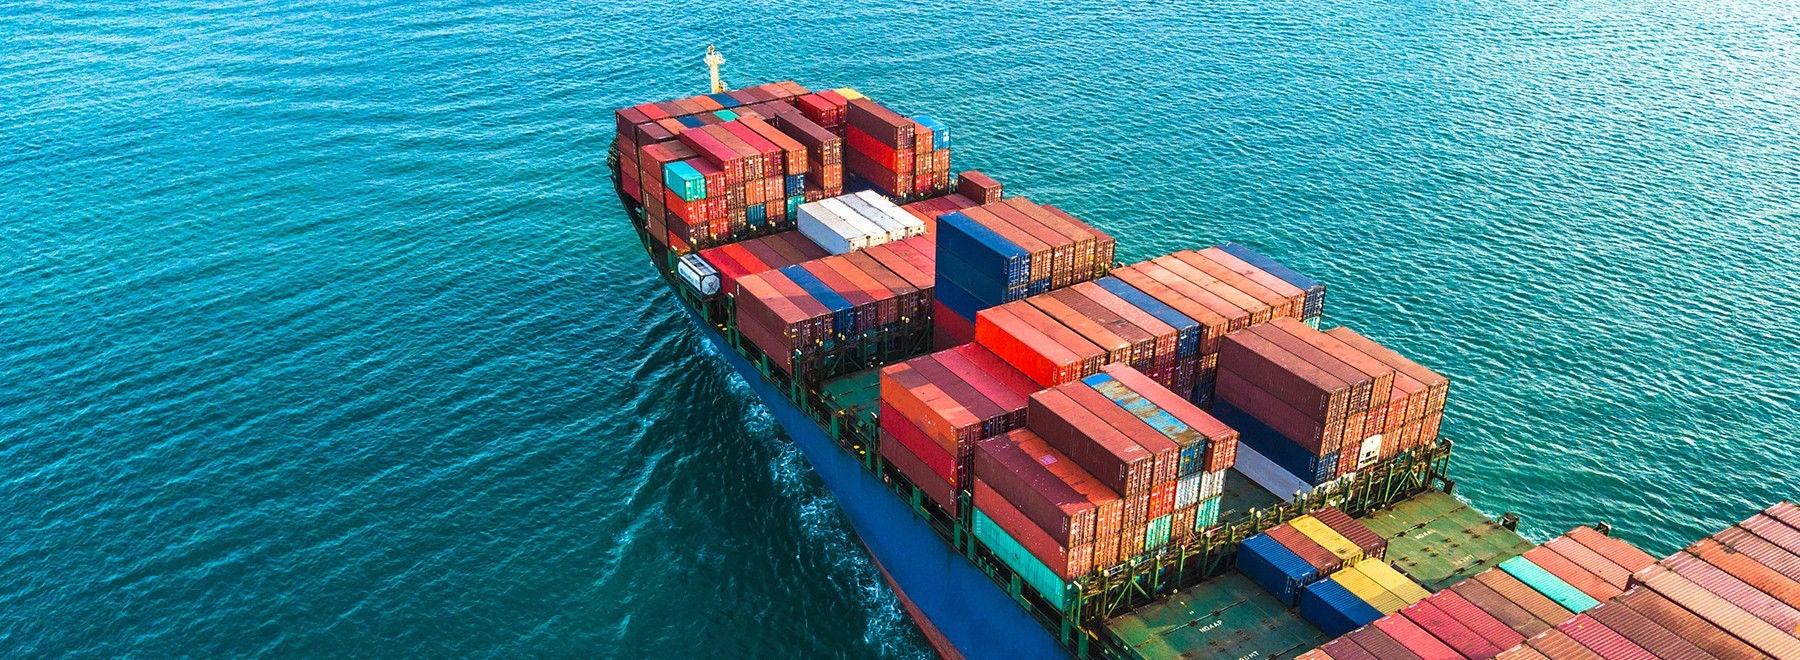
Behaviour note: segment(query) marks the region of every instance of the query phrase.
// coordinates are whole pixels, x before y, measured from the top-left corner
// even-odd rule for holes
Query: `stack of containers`
[[[938,258],[945,264],[940,271],[937,312],[951,341],[973,341],[974,320],[981,310],[1103,276],[1111,266],[1114,239],[1052,206],[1041,206],[1019,197],[940,215],[938,223]]]
[[[1025,424],[1027,399],[1038,387],[999,357],[977,345],[965,345],[882,368],[880,402],[881,451],[887,460],[952,516],[959,516],[956,493],[972,487],[970,467],[977,441],[1012,431]]]
[[[1361,455],[1370,447],[1380,448],[1381,439],[1365,437],[1372,400],[1389,401],[1395,371],[1342,341],[1287,317],[1228,335],[1220,349],[1215,409],[1222,418],[1243,432],[1246,445],[1311,485],[1322,483],[1339,475],[1341,452],[1348,451]]]
[[[616,113],[621,190],[643,205],[648,231],[658,242],[682,254],[743,238],[792,228],[799,204],[843,195],[843,149],[848,90],[812,93],[788,81],[716,94],[623,108]],[[939,122],[924,118],[933,128],[908,133],[924,143],[928,191],[949,189],[948,139]],[[909,127],[924,125],[914,120],[904,120]],[[907,188],[916,187],[918,181],[909,179]]]
[[[1234,457],[1235,433],[1185,400],[1126,365],[1109,365],[1105,373],[1038,392],[1030,396],[1026,417],[1028,430],[1093,478],[1120,501],[1118,524],[1099,527],[1088,540],[1093,547],[1045,546],[1034,553],[1042,563],[1055,569],[1106,568],[1173,543],[1182,543],[1217,522],[1225,471]],[[996,531],[1018,540],[1057,530],[1035,530],[1007,524],[995,513]],[[989,483],[1005,477],[986,473],[978,464],[975,477]],[[1054,564],[1069,558],[1079,558],[1079,563],[1062,567]],[[1055,570],[1065,581],[1081,573]]]
[[[1245,245],[1233,242],[1228,242],[1218,248],[1250,265],[1261,269],[1283,280],[1305,292],[1304,304],[1299,318],[1316,328],[1322,315],[1326,286],[1285,266]]]
[[[1379,457],[1384,460],[1417,448],[1434,446],[1439,436],[1449,383],[1448,379],[1345,327],[1329,329],[1325,334],[1378,361],[1395,372],[1386,410],[1371,410],[1364,433],[1365,438],[1380,435]],[[1377,408],[1380,398],[1370,403]],[[1361,457],[1367,459],[1366,450]]]
[[[946,196],[929,198],[907,204],[901,207],[904,210],[918,218],[926,224],[927,233],[935,233],[938,218],[943,214],[958,211],[979,205],[961,194],[951,194]]]
[[[912,237],[923,236],[927,233],[926,223],[902,209],[886,198],[872,192],[866,191],[804,203],[798,207],[797,230],[830,254],[842,254]]]
[[[1095,568],[1095,539],[1117,537],[1123,521],[1123,499],[1035,433],[1020,429],[980,442],[973,463],[974,480],[972,498],[975,510],[971,526],[976,537],[1047,599],[1060,604],[1067,582]]]
[[[919,286],[932,279],[928,237],[917,237],[878,247],[891,249],[867,251],[866,259],[848,255],[809,260],[771,270],[735,276],[734,308],[738,332],[767,355],[773,364],[791,375],[836,376],[814,368],[811,358],[845,346],[904,337],[923,338],[929,331],[930,320],[923,305],[930,286]]]
[[[1427,591],[1391,567],[1382,558],[1387,543],[1367,527],[1330,507],[1271,528],[1247,541],[1240,547],[1236,561],[1240,571],[1286,604],[1299,606],[1302,616],[1333,635],[1342,634],[1428,596]]]
[[[941,139],[937,135],[943,124],[924,116],[925,122],[904,117],[869,99],[857,98],[848,101],[844,116],[844,136],[848,151],[845,159],[849,170],[884,194],[898,198],[928,195],[947,191],[949,187],[949,142],[947,129]]]

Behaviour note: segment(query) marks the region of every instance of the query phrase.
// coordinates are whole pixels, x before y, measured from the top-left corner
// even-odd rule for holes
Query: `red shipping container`
[[[1105,355],[1100,349],[1081,339],[1081,344],[1065,345],[1050,336],[1045,323],[1034,323],[1021,318],[1011,309],[1004,306],[983,310],[976,315],[975,340],[1018,368],[1043,387],[1050,387],[1091,375]]]
[[[881,372],[881,401],[897,409],[944,449],[957,456],[961,447],[972,447],[980,437],[983,420],[943,388],[955,384],[932,382],[909,363],[885,366]]]
[[[986,204],[1002,201],[1002,187],[1000,183],[975,169],[959,173],[956,192],[980,204]]]
[[[1504,649],[1493,644],[1476,632],[1439,608],[1428,599],[1411,604],[1399,611],[1402,616],[1426,631],[1439,641],[1455,650],[1461,658],[1491,658]]]
[[[1800,608],[1800,582],[1791,578],[1745,554],[1733,550],[1713,539],[1705,539],[1687,547],[1686,552],[1752,586],[1791,607]]]
[[[1621,591],[1628,586],[1631,571],[1627,570],[1621,565],[1591,550],[1565,535],[1546,542],[1543,546],[1603,580],[1615,590]]]
[[[1784,629],[1777,628],[1712,591],[1659,564],[1634,574],[1634,579],[1660,595],[1699,615],[1766,654],[1779,658],[1800,657],[1800,640]]]
[[[1138,369],[1150,369],[1157,350],[1158,338],[1122,318],[1097,302],[1070,288],[1051,292],[1032,298],[1045,298],[1057,300],[1078,313],[1093,320],[1129,343],[1129,358],[1124,361]]]
[[[1170,481],[1154,487],[1151,492],[1148,517],[1153,519],[1172,514],[1174,510],[1177,486],[1176,482]]]
[[[1083,383],[1073,382],[1055,388],[1148,452],[1154,457],[1150,489],[1166,483],[1172,484],[1178,476],[1180,449],[1179,445],[1123,407]],[[1153,518],[1166,513],[1149,515]]]
[[[1186,250],[1160,258],[1154,261],[1186,277],[1187,271],[1175,268],[1175,263],[1197,271],[1254,298],[1269,309],[1270,318],[1281,317],[1301,318],[1304,310],[1304,293],[1290,286],[1285,289],[1293,291],[1295,295],[1285,295],[1257,279],[1237,271],[1209,258],[1198,251]]]
[[[960,476],[955,457],[934,440],[930,438],[900,411],[884,401],[879,404],[881,413],[880,420],[882,431],[904,447],[937,478],[954,488]],[[925,475],[907,473],[916,482],[925,479]]]
[[[1579,526],[1569,531],[1565,535],[1634,573],[1656,563],[1654,557],[1624,541],[1607,536],[1589,527]]]
[[[1356,644],[1354,640],[1347,636],[1335,639],[1306,654],[1299,656],[1294,660],[1384,660],[1380,657]]]
[[[1622,590],[1612,587],[1599,577],[1577,565],[1546,547],[1538,546],[1522,554],[1530,561],[1598,601],[1605,601],[1619,594]]]
[[[1287,522],[1264,531],[1269,537],[1305,561],[1323,575],[1334,573],[1342,567],[1342,560],[1327,549],[1293,528]]]
[[[1326,332],[1330,335],[1394,368],[1398,372],[1406,374],[1428,387],[1426,409],[1420,412],[1419,416],[1441,410],[1445,401],[1449,384],[1448,379],[1406,358],[1395,352],[1344,327],[1338,327]]]
[[[1463,656],[1405,617],[1386,616],[1371,624],[1387,634],[1406,648],[1424,660],[1463,660]]]
[[[985,482],[976,479],[974,483],[972,500],[976,508],[984,513],[1063,580],[1069,580],[1087,573],[1093,566],[1093,545],[1081,545],[1064,548]]]
[[[1367,650],[1377,658],[1384,660],[1417,660],[1418,656],[1377,627],[1373,626],[1365,626],[1349,633],[1346,637],[1352,640],[1360,647]]]
[[[939,302],[933,302],[933,327],[934,331],[932,347],[935,350],[944,350],[973,342],[975,326]]]
[[[1770,595],[1691,554],[1678,553],[1662,560],[1661,565],[1735,605],[1780,630],[1800,637],[1800,612]]]
[[[937,474],[897,439],[882,430],[881,435],[881,454],[904,476],[953,517],[959,516],[954,485]]]
[[[1488,613],[1455,591],[1446,590],[1437,593],[1426,600],[1445,614],[1480,636],[1493,646],[1495,654],[1502,649],[1510,648],[1524,641],[1524,636],[1494,616]]]
[[[1550,660],[1603,660],[1600,656],[1558,630],[1550,630],[1528,641],[1527,644],[1541,656]],[[1504,654],[1500,658],[1510,658],[1515,656]]]
[[[1129,362],[1132,354],[1132,345],[1094,320],[1078,313],[1052,295],[1038,295],[1025,299],[1026,302],[1078,334],[1104,351],[1104,362]]]

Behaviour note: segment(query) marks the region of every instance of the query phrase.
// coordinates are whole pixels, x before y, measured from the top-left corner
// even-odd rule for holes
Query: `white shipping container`
[[[821,205],[830,210],[865,236],[867,243],[864,247],[879,245],[888,242],[888,234],[886,230],[864,217],[838,198],[830,198],[818,201]]]
[[[868,247],[868,238],[866,234],[840,217],[837,213],[826,207],[822,200],[799,205],[795,228],[802,234],[829,253],[837,255]]]
[[[690,254],[681,257],[678,261],[677,271],[682,280],[689,286],[698,292],[701,297],[709,297],[717,294],[720,290],[721,282],[718,271],[697,254]]]
[[[902,240],[908,236],[903,226],[896,222],[884,212],[874,207],[858,195],[846,195],[836,198],[844,203],[861,217],[870,221],[878,226],[885,232],[888,242]]]
[[[927,226],[924,221],[903,209],[884,196],[872,191],[863,191],[855,194],[876,209],[881,211],[905,228],[906,237],[923,235],[927,233]]]
[[[1178,482],[1175,503],[1175,508],[1182,508],[1196,504],[1199,500],[1200,487],[1203,474],[1197,472],[1181,478]]]
[[[1198,500],[1204,501],[1222,495],[1227,470],[1220,470],[1215,472],[1201,473],[1201,477],[1198,496]]]

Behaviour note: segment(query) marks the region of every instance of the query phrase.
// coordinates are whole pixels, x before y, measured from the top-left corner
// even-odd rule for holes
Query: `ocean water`
[[[1454,378],[1446,430],[1457,442],[1458,494],[1487,512],[1517,511],[1535,540],[1598,520],[1659,555],[1800,489],[1800,268],[1800,6],[1791,1],[1349,2],[1181,2],[1134,6],[1095,2],[544,2],[155,0],[141,3],[1,2],[0,9],[0,433],[0,654],[11,656],[920,656],[927,652],[805,462],[683,318],[638,251],[604,170],[613,107],[702,91],[704,45],[721,46],[728,81],[846,85],[953,126],[956,160],[1117,233],[1126,260],[1228,239],[1251,243],[1329,284],[1327,319],[1371,334]]]

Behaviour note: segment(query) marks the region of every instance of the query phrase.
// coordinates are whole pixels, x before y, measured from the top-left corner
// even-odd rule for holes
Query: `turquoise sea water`
[[[1596,520],[1660,554],[1800,490],[1800,268],[1800,6],[1792,2],[1252,2],[754,3],[198,2],[0,4],[0,424],[0,655],[293,655],[920,656],[923,647],[808,467],[678,312],[636,248],[603,168],[613,107],[701,91],[703,46],[721,45],[729,81],[847,85],[954,127],[956,160],[1117,233],[1126,260],[1231,239],[1250,242],[1330,285],[1326,316],[1386,341],[1454,378],[1446,432],[1458,440],[1458,493],[1485,511],[1518,511],[1533,539]]]

